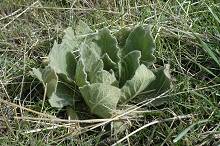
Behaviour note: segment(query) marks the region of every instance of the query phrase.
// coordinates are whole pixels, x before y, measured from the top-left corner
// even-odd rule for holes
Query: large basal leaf
[[[117,39],[119,47],[124,48],[124,47],[126,43],[126,41],[131,31],[129,28],[123,28],[119,30],[115,35]]]
[[[86,74],[85,70],[82,60],[80,60],[82,59],[78,60],[75,74],[75,81],[77,86],[81,87],[85,85],[88,85],[89,83],[87,80],[87,72]]]
[[[55,72],[54,70],[49,67],[44,68],[46,69],[37,69],[33,68],[33,73],[43,84],[46,89],[46,93],[49,98],[49,101],[52,107],[62,108],[63,107],[69,105],[73,105],[74,103],[74,91],[68,86],[71,86],[66,83],[58,82],[58,77]]]
[[[145,90],[146,91],[154,91],[154,94],[157,95],[162,93],[170,89],[171,87],[171,78],[170,71],[168,63],[167,65],[164,66],[166,67],[162,67],[155,70],[152,72],[155,74],[156,78]]]
[[[146,65],[148,65],[152,63],[155,59],[154,55],[153,54],[155,47],[154,41],[149,30],[145,30],[143,27],[139,26],[138,26],[131,32],[126,41],[125,47],[123,51],[124,54],[127,54],[132,51],[137,50],[141,51],[141,61]]]
[[[80,47],[80,55],[81,55],[80,57],[85,67],[85,71],[88,72],[92,72],[90,71],[94,70],[94,67],[97,66],[98,61],[99,62],[101,54],[101,50],[100,49],[95,43],[91,43],[87,44],[86,43],[82,43],[82,45]]]
[[[152,71],[148,69],[145,65],[141,64],[137,69],[134,76],[133,76],[131,80],[128,80],[122,88],[121,90],[124,94],[120,100],[122,102],[124,102],[132,99],[142,92],[155,78],[155,76]]]
[[[117,81],[115,77],[114,72],[112,74],[109,72],[105,70],[100,70],[102,71],[98,71],[91,82],[94,83],[105,83],[111,85],[116,85],[117,83]]]
[[[96,42],[101,49],[103,55],[104,54],[106,53],[113,62],[117,63],[119,61],[119,57],[118,55],[119,49],[117,45],[117,41],[115,37],[111,35],[110,31],[108,30],[110,29],[105,28],[101,30],[100,30],[98,34],[98,38],[97,38]]]
[[[171,83],[171,78],[169,69],[169,65],[165,65],[165,67],[162,67],[155,70],[152,72],[155,74],[156,78],[144,91],[144,92],[148,93],[144,95],[143,94],[144,98],[153,98],[165,92],[170,89],[172,84]],[[162,104],[168,100],[168,98],[163,98],[156,100],[151,104],[154,106],[158,106]]]
[[[54,69],[56,73],[65,75],[69,78],[73,80],[74,78],[74,74],[76,66],[76,62],[75,57],[72,53],[71,51],[72,51],[69,45],[72,45],[72,43],[67,43],[68,39],[61,43],[63,44],[58,44],[55,42],[53,47],[49,54],[49,66]]]
[[[119,74],[120,86],[123,86],[126,81],[131,79],[133,75],[134,75],[136,70],[140,65],[140,63],[141,53],[142,52],[134,50],[136,51],[133,51],[129,53],[123,58],[120,60],[119,67]]]
[[[118,71],[118,67],[117,63],[113,62],[110,58],[106,52],[102,57],[103,58],[101,58],[104,64],[104,69],[108,71],[112,69],[113,70],[116,72]]]
[[[77,66],[75,80],[76,78],[76,83],[81,87],[84,85],[88,84],[90,81],[91,85],[93,83],[108,83],[112,84],[112,83],[116,82],[116,80],[115,76],[111,74],[107,71],[103,70],[104,66],[100,56],[101,56],[101,51],[99,47],[94,43],[90,43],[90,45],[83,43],[80,49],[80,55],[81,53],[80,59],[78,62]]]
[[[89,107],[92,113],[97,115],[103,118],[107,118],[112,116],[116,110],[116,107],[119,99],[121,95],[121,92],[119,88],[106,84],[100,83],[96,83],[94,84],[88,85],[81,88],[80,89],[81,92],[84,99],[86,103]]]
[[[33,75],[39,79],[43,84],[46,89],[46,93],[49,98],[51,96],[53,92],[55,92],[57,86],[58,80],[58,78],[56,74],[53,69],[49,68],[51,67],[46,67],[45,69],[41,69],[37,68],[39,69],[33,68],[32,71]]]
[[[89,81],[92,83],[93,80],[94,82],[94,78],[97,76],[97,72],[102,71],[104,66],[103,62],[101,59],[97,61],[97,64],[93,65],[92,69],[93,68],[90,72],[88,72]]]
[[[84,66],[85,71],[87,74],[88,75],[87,78],[88,81],[92,81],[98,71],[102,71],[104,67],[103,61],[102,61],[100,57],[101,51],[99,47],[94,43],[90,42],[92,43],[87,44],[83,43],[80,49],[80,56],[81,54],[80,59],[81,59]]]
[[[58,82],[56,90],[56,92],[53,92],[51,96],[49,96],[49,101],[51,106],[53,107],[60,108],[60,109],[64,107],[65,106],[69,106],[67,105],[73,106],[75,101],[74,99],[75,93],[76,92],[72,89],[71,89],[70,85],[60,82]]]
[[[93,33],[93,30],[84,22],[80,20],[79,21],[75,28],[75,32],[76,36],[79,46],[80,46],[82,42],[85,43],[91,43],[92,41],[92,39],[93,41],[95,37],[95,33]]]
[[[64,32],[66,33],[65,34],[60,45],[61,45],[61,48],[64,49],[64,48],[69,51],[73,51],[77,49],[78,49],[79,42],[75,35],[74,36],[74,32],[72,28],[70,27],[66,28]]]
[[[82,36],[77,36],[78,37],[85,38],[85,36],[87,36],[92,33],[93,33],[92,29],[84,22],[81,20],[80,20],[77,25],[75,29],[75,31],[76,35],[80,35]]]

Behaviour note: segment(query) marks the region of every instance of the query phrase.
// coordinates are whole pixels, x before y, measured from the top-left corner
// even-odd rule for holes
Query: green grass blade
[[[208,54],[218,65],[220,68],[220,62],[216,55],[215,54],[209,46],[203,41],[202,40],[200,37],[195,34],[194,35],[200,43],[202,48],[204,49],[204,51],[208,53]]]
[[[202,120],[195,123],[191,125],[180,133],[173,141],[175,144],[177,142],[185,136],[193,127],[199,124],[205,123],[209,121],[207,118],[206,120]]]
[[[192,59],[188,57],[186,58],[188,59],[192,62],[197,65],[203,70],[216,78],[218,78],[218,76],[216,75],[210,70],[196,61],[195,61]]]
[[[195,91],[192,91],[190,92],[204,99],[211,107],[215,107],[215,106],[206,96]]]
[[[210,12],[219,24],[220,24],[220,19],[219,18],[214,12],[211,8],[212,7],[209,7],[206,3],[206,5],[208,8]]]

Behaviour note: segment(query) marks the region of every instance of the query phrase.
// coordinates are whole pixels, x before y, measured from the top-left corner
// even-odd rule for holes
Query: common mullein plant
[[[61,109],[66,106],[71,107],[74,109],[76,105],[76,100],[83,100],[92,115],[95,115],[100,118],[111,118],[123,112],[122,105],[128,104],[139,98],[150,99],[170,89],[171,85],[171,81],[168,67],[162,67],[155,69],[152,65],[155,61],[155,57],[153,53],[155,49],[155,44],[151,35],[149,28],[138,26],[133,29],[128,29],[124,28],[113,34],[106,27],[96,32],[95,32],[88,27],[89,26],[80,20],[79,23],[74,29],[70,27],[65,30],[65,34],[60,45],[55,40],[55,42],[48,56],[49,62],[44,68],[33,68],[33,73],[43,84],[51,106]],[[156,105],[162,103],[163,101],[158,100]]]

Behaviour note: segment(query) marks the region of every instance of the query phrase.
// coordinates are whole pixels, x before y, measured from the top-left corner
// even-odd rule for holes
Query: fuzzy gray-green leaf
[[[80,57],[84,66],[85,72],[86,72],[88,76],[87,80],[89,81],[90,80],[94,80],[91,78],[94,78],[96,74],[97,71],[99,71],[103,70],[104,66],[103,62],[100,57],[101,51],[99,47],[94,43],[86,44],[85,43],[81,45],[80,52],[81,57],[80,55]]]
[[[58,77],[55,72],[54,70],[49,67],[44,68],[46,69],[37,69],[33,68],[33,73],[43,84],[46,89],[46,93],[49,98],[49,101],[52,107],[62,108],[63,107],[69,105],[73,105],[74,101],[74,93],[72,89],[71,91],[71,88],[66,85],[68,85],[67,83],[65,84],[61,82],[58,82]]]
[[[85,70],[82,60],[78,60],[75,74],[75,81],[78,86],[81,87],[85,85],[88,85],[89,83],[87,80],[87,72],[86,74]]]
[[[106,52],[102,57],[102,60],[104,64],[104,69],[108,71],[112,69],[112,71],[113,69],[116,73],[118,69],[117,63],[113,62],[110,58]]]
[[[90,44],[83,43],[80,48],[80,55],[82,56],[80,56],[85,67],[85,71],[88,72],[92,72],[90,71],[94,70],[94,65],[95,67],[100,59],[101,51],[99,47],[94,43],[90,43]]]
[[[123,58],[121,60],[119,68],[119,74],[120,86],[124,85],[124,83],[128,80],[130,80],[135,73],[136,70],[140,65],[141,52],[136,50],[134,51],[133,51],[129,53]]]
[[[107,118],[112,116],[116,110],[116,107],[119,99],[121,95],[121,92],[119,88],[112,86],[108,84],[99,83],[95,83],[95,84],[88,85],[81,88],[80,89],[81,92],[84,99],[86,103],[89,107],[92,113],[97,115],[103,118]]]
[[[155,96],[164,92],[171,88],[171,78],[170,74],[169,65],[165,65],[165,67],[162,67],[155,70],[152,72],[155,74],[156,78],[145,90],[146,91],[152,91]]]
[[[78,45],[78,41],[75,35],[74,36],[74,32],[72,28],[70,27],[66,28],[64,32],[66,33],[65,34],[62,40],[62,43],[60,44],[62,49],[68,50],[69,51],[73,51],[77,49]]]
[[[93,32],[91,28],[84,22],[81,20],[80,20],[77,25],[75,31],[76,35],[87,35]]]
[[[130,29],[125,27],[125,28],[120,29],[115,35],[118,41],[118,43],[119,47],[124,48],[124,47],[126,43],[126,41],[131,31]]]
[[[110,31],[108,30],[110,29],[105,28],[101,30],[100,30],[98,34],[98,39],[96,41],[97,44],[101,49],[102,54],[105,54],[106,53],[113,62],[117,63],[119,60],[118,54],[119,50],[118,46],[117,45],[117,41],[115,37],[111,35]]]
[[[114,71],[112,74],[105,70],[100,70],[102,71],[98,71],[93,79],[94,80],[90,82],[95,83],[104,83],[112,85],[113,84],[117,82],[116,77],[115,79]]]
[[[130,33],[126,41],[125,47],[123,51],[124,54],[128,54],[130,52],[137,50],[141,51],[141,61],[146,65],[148,65],[152,63],[155,59],[154,54],[153,56],[154,49],[155,51],[155,46],[154,41],[151,35],[150,30],[145,30],[143,27],[139,26],[138,26]]]
[[[52,107],[61,108],[63,108],[65,106],[69,106],[67,105],[73,106],[75,101],[74,98],[75,93],[74,92],[68,85],[61,82],[60,81],[57,85],[56,92],[53,92],[51,96],[49,98],[49,103],[50,103]]]
[[[49,54],[49,66],[54,69],[55,72],[59,74],[63,74],[67,76],[68,78],[73,79],[74,79],[74,74],[76,66],[76,62],[75,57],[71,52],[71,48],[68,46],[71,44],[67,45],[68,43],[57,44],[56,42],[55,42],[53,47]]]
[[[46,89],[46,93],[49,98],[52,94],[52,93],[56,91],[57,84],[58,82],[58,78],[56,74],[53,69],[49,68],[51,67],[47,67],[44,69],[39,69],[33,68],[32,71],[35,76],[41,81]]]
[[[155,78],[155,76],[152,71],[148,69],[145,65],[141,64],[137,69],[134,76],[133,76],[131,80],[128,80],[122,88],[123,89],[121,89],[124,94],[121,99],[122,102],[132,99],[142,92]]]
[[[153,98],[167,91],[171,88],[171,78],[170,74],[169,65],[165,65],[165,67],[162,67],[155,70],[153,72],[155,76],[156,77],[154,81],[152,81],[148,87],[143,91],[147,93],[148,94],[144,95],[145,100],[147,98]],[[166,102],[170,98],[159,98],[161,99],[154,100],[151,105],[158,106]]]

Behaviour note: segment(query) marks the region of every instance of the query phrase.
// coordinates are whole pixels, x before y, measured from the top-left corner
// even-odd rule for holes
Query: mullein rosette
[[[81,95],[81,100],[84,100],[92,114],[96,115],[101,118],[109,118],[119,113],[117,109],[118,105],[127,103],[133,99],[138,97],[151,98],[170,89],[171,84],[171,80],[168,67],[167,66],[156,69],[149,69],[155,60],[153,53],[155,49],[155,45],[149,29],[145,29],[141,26],[138,26],[133,29],[127,29],[123,28],[113,35],[108,28],[104,28],[95,33],[83,22],[79,20],[79,24],[76,26],[75,31],[70,27],[65,30],[65,34],[60,45],[56,41],[48,56],[49,60],[48,65],[44,68],[33,69],[33,73],[43,84],[50,103],[52,107],[56,107],[60,109],[66,106],[74,106],[76,98],[76,89]]]

